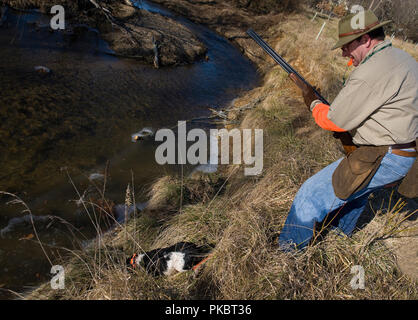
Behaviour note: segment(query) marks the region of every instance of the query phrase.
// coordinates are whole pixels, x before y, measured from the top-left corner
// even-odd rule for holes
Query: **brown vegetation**
[[[306,0],[306,3],[312,8],[322,12],[340,17],[348,13],[353,5],[360,5],[367,9],[371,9],[378,17],[381,21],[388,20],[392,20],[394,23],[385,27],[388,33],[393,34],[406,40],[408,39],[414,42],[418,42],[418,22],[416,18],[418,7],[418,2],[414,0],[404,0],[400,1],[396,0],[365,0],[361,1],[355,0]]]
[[[291,12],[299,9],[303,1],[299,0],[240,0],[229,0],[225,1],[231,3],[239,8],[244,8],[258,14],[265,14],[273,12]]]

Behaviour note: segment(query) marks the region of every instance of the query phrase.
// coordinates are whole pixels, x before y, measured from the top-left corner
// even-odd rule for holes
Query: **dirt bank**
[[[60,4],[64,6],[69,23],[66,32],[76,36],[83,30],[78,26],[87,25],[97,29],[115,52],[118,55],[134,58],[153,64],[158,60],[158,64],[163,65],[190,63],[205,56],[207,49],[195,36],[192,32],[179,23],[168,17],[134,8],[130,0],[111,0],[103,1],[81,0],[76,1],[66,0],[3,0],[3,3],[15,9],[24,10],[36,8],[48,15],[52,5]],[[196,23],[205,25],[232,42],[249,58],[259,65],[264,66],[265,57],[260,56],[261,52],[258,47],[245,33],[248,28],[252,28],[266,36],[272,35],[275,31],[268,31],[284,20],[284,14],[292,11],[298,7],[297,2],[292,4],[288,1],[279,4],[274,1],[246,1],[232,0],[224,1],[204,0],[198,1],[176,0],[155,0],[154,2]],[[272,65],[268,59],[267,64]]]
[[[161,5],[178,14],[185,16],[192,21],[207,26],[232,42],[250,59],[263,69],[266,65],[273,66],[272,61],[266,58],[260,49],[246,33],[249,28],[253,29],[257,32],[264,36],[266,41],[273,35],[282,22],[286,21],[286,15],[300,9],[299,1],[251,1],[229,0],[225,1],[215,0],[187,1],[188,0],[154,0],[153,2]]]
[[[50,14],[50,8],[54,5],[61,5],[65,8],[66,22],[65,34],[74,37],[80,36],[86,30],[85,25],[98,30],[103,39],[107,41],[117,56],[133,58],[157,66],[162,66],[192,63],[197,60],[205,57],[207,49],[203,43],[186,27],[170,18],[135,8],[129,1],[117,0],[100,1],[80,0],[76,1],[62,0],[53,1],[21,0],[4,0],[3,3],[15,9],[22,10],[37,9],[46,14]]]

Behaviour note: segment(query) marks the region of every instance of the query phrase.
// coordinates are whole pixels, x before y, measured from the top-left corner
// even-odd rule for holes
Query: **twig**
[[[154,67],[158,69],[159,67],[159,54],[158,50],[159,46],[154,36],[152,36],[152,40],[154,47],[153,46],[154,57],[153,64],[154,62]]]
[[[382,2],[382,0],[380,0],[380,1],[376,6],[373,10],[372,8],[373,13],[377,8],[378,10],[378,8]]]
[[[318,40],[320,35],[321,35],[322,32],[327,22],[324,22],[318,34],[319,35],[317,35],[315,40]]]
[[[112,26],[116,26],[128,33],[137,44],[139,45],[142,43],[135,38],[133,34],[133,30],[128,27],[124,24],[123,23],[116,20],[108,9],[99,5],[95,0],[89,0],[95,7],[103,12],[106,18],[112,25]]]

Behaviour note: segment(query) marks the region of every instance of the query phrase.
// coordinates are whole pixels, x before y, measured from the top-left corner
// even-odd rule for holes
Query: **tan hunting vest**
[[[383,146],[407,143],[415,141],[418,136],[418,64],[413,57],[400,49],[392,47],[390,41],[383,41],[374,47],[355,70],[351,74],[343,88],[330,106],[328,118],[339,127],[352,133],[354,143],[360,146]],[[418,197],[417,161],[408,173],[398,190],[403,195],[410,198]],[[377,167],[370,170],[373,175]],[[344,185],[344,180],[339,182]],[[375,155],[378,158],[379,151]]]
[[[342,89],[331,105],[328,118],[339,127],[348,131],[353,130],[353,142],[358,145],[373,145],[378,146],[408,143],[414,141],[418,136],[418,63],[407,53],[391,46],[389,41],[383,41],[373,48],[358,67],[353,71]],[[378,50],[387,45],[382,51]]]

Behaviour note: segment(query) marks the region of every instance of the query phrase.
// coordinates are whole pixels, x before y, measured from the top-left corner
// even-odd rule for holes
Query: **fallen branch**
[[[108,13],[109,14],[111,14],[109,10],[108,9],[101,6],[96,3],[97,2],[93,0],[89,0],[89,2],[93,4],[95,7]]]
[[[139,45],[141,45],[140,41],[133,35],[133,31],[123,23],[119,21],[117,21],[110,11],[110,10],[100,5],[94,0],[89,0],[89,2],[93,4],[96,8],[102,11],[106,18],[112,25],[117,27],[124,31],[131,36],[134,41]]]
[[[152,36],[152,40],[154,47],[153,46],[154,57],[153,64],[154,62],[154,67],[158,69],[159,67],[159,54],[158,49],[159,47],[157,41],[156,41],[154,36]]]

